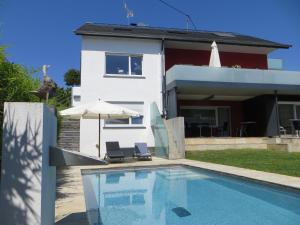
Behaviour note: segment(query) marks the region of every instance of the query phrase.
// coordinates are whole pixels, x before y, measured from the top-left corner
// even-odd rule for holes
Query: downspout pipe
[[[275,101],[276,115],[277,129],[277,133],[280,138],[281,133],[280,135],[280,122],[279,115],[278,100],[278,92],[276,89],[274,92]]]
[[[166,79],[165,62],[165,40],[164,37],[161,41],[161,55],[162,73],[162,114],[163,118],[167,118],[168,114],[167,107],[167,96]]]

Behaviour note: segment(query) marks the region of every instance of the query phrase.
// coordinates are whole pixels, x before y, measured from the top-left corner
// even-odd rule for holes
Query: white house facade
[[[139,118],[101,121],[101,155],[105,154],[105,142],[110,141],[119,141],[121,147],[133,147],[135,142],[145,142],[150,146],[154,145],[153,136],[150,125],[150,103],[155,102],[161,111],[162,105],[161,85],[162,87],[161,45],[161,41],[105,37],[86,36],[82,36],[81,63],[81,84],[80,88],[76,87],[73,93],[80,93],[80,100],[80,104],[91,102],[101,99],[107,102],[123,106],[138,111],[142,116]],[[80,125],[80,151],[88,154],[97,155],[98,133],[98,120],[81,120]]]

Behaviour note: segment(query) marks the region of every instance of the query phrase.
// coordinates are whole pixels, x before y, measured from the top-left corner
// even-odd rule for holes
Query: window
[[[142,75],[142,57],[140,56],[132,56],[130,57],[131,61],[131,74],[134,75]]]
[[[292,133],[292,124],[291,120],[294,119],[300,119],[300,103],[286,102],[280,102],[278,106],[279,114],[279,118],[280,126],[284,127],[287,131],[288,134]]]
[[[213,125],[217,125],[217,112],[216,108],[204,108],[206,107],[200,108],[191,108],[187,107],[185,108],[181,108],[180,112],[181,116],[184,116],[185,120],[186,121],[190,123],[204,124]]]
[[[106,74],[113,75],[131,75],[135,76],[138,75],[138,76],[142,75],[142,56],[138,55],[127,55],[107,54],[106,57]]]
[[[81,96],[79,95],[74,95],[73,97],[74,101],[79,102],[81,101]]]
[[[128,74],[129,72],[128,56],[110,55],[106,55],[106,73],[109,74]]]
[[[127,125],[142,125],[143,123],[144,115],[143,117],[144,111],[144,103],[137,102],[139,103],[133,102],[110,102],[108,103],[114,104],[139,112],[141,116],[137,117],[133,117],[124,119],[109,119],[105,120],[105,125],[122,125],[120,126]]]

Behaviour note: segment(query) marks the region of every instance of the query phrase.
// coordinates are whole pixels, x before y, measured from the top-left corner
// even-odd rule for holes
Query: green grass
[[[212,151],[191,151],[187,152],[186,157],[188,159],[214,163],[233,166],[252,169],[262,171],[275,173],[287,175],[300,177],[300,153],[291,153],[283,151],[267,150],[256,150],[250,149],[236,150],[232,150],[228,150]]]

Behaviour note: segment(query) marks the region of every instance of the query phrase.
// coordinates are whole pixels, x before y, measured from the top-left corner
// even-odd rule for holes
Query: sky
[[[39,68],[45,64],[50,65],[49,74],[59,85],[64,85],[63,76],[66,71],[71,68],[80,69],[80,50],[81,46],[80,37],[74,34],[74,30],[86,22],[92,22],[118,24],[127,24],[126,14],[123,5],[124,0],[0,0],[0,45],[7,46],[8,59],[15,63],[22,64],[29,68]],[[294,0],[168,0],[164,0],[191,16],[198,29],[202,30],[232,32],[255,36],[276,42],[294,45],[288,50],[277,50],[269,55],[269,58],[279,58],[283,59],[284,70],[300,70],[300,0]],[[150,26],[161,27],[186,28],[185,17],[156,0],[125,0],[129,9],[133,10],[134,16],[130,22],[142,22]],[[35,75],[41,77],[41,72]]]

